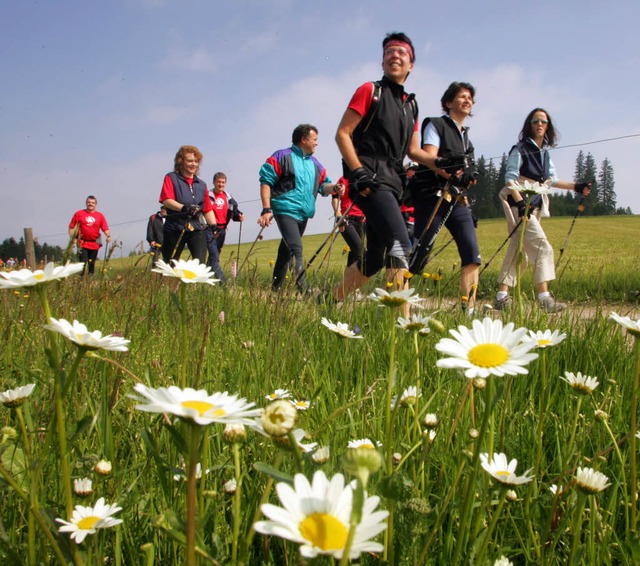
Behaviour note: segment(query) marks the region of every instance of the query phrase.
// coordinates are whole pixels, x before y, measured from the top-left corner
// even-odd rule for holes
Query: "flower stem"
[[[492,534],[496,526],[498,520],[500,516],[506,500],[508,489],[502,488],[499,502],[496,509],[493,514],[491,521],[487,529],[485,529],[484,538],[476,556],[476,564],[484,564],[484,556],[486,551]]]
[[[462,551],[466,544],[470,523],[470,518],[475,491],[475,482],[479,467],[480,454],[482,443],[487,431],[490,420],[492,406],[493,390],[493,377],[487,378],[485,411],[481,427],[474,450],[471,473],[466,484],[462,515],[461,516],[459,533],[454,552],[454,557],[450,564],[460,564]]]
[[[235,474],[236,488],[234,495],[233,526],[232,552],[231,563],[234,566],[237,564],[237,556],[241,514],[241,484],[242,480],[241,475],[240,448],[240,444],[234,441],[233,445],[234,467]]]
[[[575,510],[573,529],[573,536],[569,560],[566,564],[576,564],[575,559],[580,544],[582,525],[582,518],[587,496],[579,492],[578,497],[578,501]]]
[[[180,285],[180,315],[181,319],[180,354],[180,386],[182,389],[186,388],[187,348],[188,342],[186,312],[187,311],[186,304],[186,284],[182,283]]]
[[[632,534],[636,532],[638,514],[637,511],[637,454],[636,450],[637,440],[636,433],[638,432],[637,425],[638,396],[640,388],[640,340],[638,336],[634,337],[635,367],[635,374],[633,384],[631,411],[630,447],[631,453],[631,466],[629,487],[631,499],[631,528]]]
[[[186,543],[187,549],[186,562],[187,566],[195,566],[196,562],[196,513],[197,481],[196,474],[200,448],[201,434],[201,427],[195,424],[189,424],[189,455],[187,485],[186,534]]]

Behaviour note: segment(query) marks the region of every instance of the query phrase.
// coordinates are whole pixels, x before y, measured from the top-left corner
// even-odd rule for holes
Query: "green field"
[[[30,384],[36,386],[20,407],[0,406],[0,562],[4,564],[347,564],[321,551],[345,547],[350,524],[359,525],[358,504],[365,481],[368,495],[381,498],[377,508],[387,511],[384,532],[370,538],[380,545],[361,553],[360,564],[492,564],[503,555],[515,564],[639,564],[638,526],[637,405],[640,388],[640,341],[608,316],[611,309],[638,321],[640,217],[578,218],[562,261],[568,266],[552,291],[575,307],[551,316],[536,309],[527,283],[522,320],[513,312],[494,314],[484,324],[516,326],[485,341],[475,328],[476,349],[468,353],[477,368],[495,368],[505,351],[516,361],[522,357],[518,327],[567,335],[557,345],[528,351],[539,357],[522,362],[523,374],[469,378],[459,369],[441,367],[443,341],[452,329],[473,326],[457,305],[456,253],[450,247],[427,267],[444,274],[441,283],[414,276],[417,293],[442,308],[413,311],[430,318],[425,335],[395,327],[400,310],[365,301],[323,306],[290,290],[275,295],[269,291],[270,266],[279,240],[259,241],[239,277],[222,287],[187,283],[151,272],[148,256],[113,260],[90,281],[77,277],[0,291],[3,348],[0,353],[0,393]],[[281,388],[311,406],[297,412],[297,428],[304,431],[303,447],[290,434],[274,439],[247,428],[245,443],[225,440],[223,422],[200,426],[190,418],[135,409],[143,402],[130,397],[138,383],[153,388],[175,386],[236,394],[262,409],[270,406],[266,396]],[[321,549],[318,559],[302,560],[298,543],[254,532],[263,502],[282,506],[278,494],[296,473],[311,479],[316,471],[357,481],[342,524],[324,507],[295,526]],[[48,317],[80,321],[93,330],[130,339],[129,352],[81,349],[66,336],[43,329]],[[99,498],[123,508],[113,516],[123,523],[98,529],[77,545],[55,519],[71,520],[75,505],[93,506]],[[338,279],[345,263],[340,238],[320,270],[322,253],[309,270],[310,283],[322,288]],[[504,221],[481,221],[478,231],[484,262],[488,260],[507,235]],[[517,459],[515,474],[487,472],[482,466],[482,453]],[[543,223],[556,250],[562,246],[572,219],[552,217]],[[481,277],[481,301],[492,300],[502,252]],[[342,338],[321,324],[322,316],[358,329],[360,339]],[[92,479],[92,493],[83,496],[73,491],[73,480]],[[306,258],[310,257],[327,235],[305,238]],[[106,476],[95,470],[98,460],[110,460],[113,470]],[[348,442],[369,438],[373,448],[348,448]],[[567,383],[568,373],[584,377],[582,390]],[[319,446],[329,447],[329,456],[318,463],[313,456]],[[223,261],[228,264],[237,247],[228,240]],[[217,413],[221,422],[232,417],[228,408]],[[241,261],[252,244],[241,245]],[[196,479],[196,462],[206,473]],[[184,406],[203,406],[191,400]]]

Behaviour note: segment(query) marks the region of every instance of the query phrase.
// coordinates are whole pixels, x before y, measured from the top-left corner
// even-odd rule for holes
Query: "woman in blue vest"
[[[516,184],[521,184],[525,181],[543,183],[551,177],[553,187],[573,191],[586,197],[590,192],[591,183],[562,181],[557,179],[554,165],[549,155],[548,148],[556,146],[556,132],[551,118],[546,110],[536,107],[528,115],[519,136],[519,141],[510,151],[506,166],[506,187],[499,193],[511,235],[508,249],[498,278],[499,288],[494,304],[494,309],[502,310],[510,305],[511,299],[508,294],[508,289],[517,283],[517,255],[522,224],[516,229],[524,216],[526,207],[526,198],[516,189]],[[539,305],[545,312],[557,312],[565,308],[566,304],[555,301],[548,290],[548,281],[555,279],[555,270],[553,250],[540,224],[540,218],[549,216],[548,197],[544,194],[534,196],[530,204],[530,215],[527,219],[523,242],[523,269],[529,263],[533,264],[533,280],[537,288]]]
[[[171,259],[179,259],[186,244],[193,257],[204,264],[206,258],[207,246],[205,230],[216,226],[215,216],[206,183],[197,176],[202,158],[202,154],[195,146],[182,146],[176,154],[174,161],[174,171],[165,176],[159,201],[167,211],[167,218],[164,225],[163,260],[168,263]]]

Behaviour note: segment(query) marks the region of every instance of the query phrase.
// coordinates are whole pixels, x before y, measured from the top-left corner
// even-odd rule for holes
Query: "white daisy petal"
[[[100,498],[96,503],[94,507],[87,507],[77,504],[72,513],[72,517],[69,522],[59,518],[55,520],[62,525],[59,529],[60,532],[69,532],[72,540],[79,544],[90,534],[95,534],[99,528],[110,528],[123,522],[121,519],[115,519],[111,517],[123,509],[115,504],[106,505],[104,498]]]
[[[302,474],[296,474],[293,487],[283,483],[277,484],[276,491],[284,508],[279,508],[269,504],[262,505],[261,510],[271,520],[255,522],[254,527],[257,532],[281,537],[300,544],[300,554],[306,558],[313,558],[319,555],[330,555],[340,560],[347,541],[353,496],[353,483],[346,485],[343,474],[337,474],[329,481],[322,471],[316,471],[311,482]],[[388,515],[387,511],[373,512],[379,502],[379,498],[368,497],[366,491],[361,522],[357,526],[349,554],[349,559],[357,559],[362,552],[378,552],[383,549],[381,544],[370,539],[376,536],[386,528],[384,521]]]
[[[88,350],[95,350],[100,349],[123,352],[128,351],[129,340],[114,335],[102,336],[101,332],[97,330],[90,332],[85,325],[75,320],[71,323],[64,319],[59,319],[51,318],[50,323],[44,326],[45,329],[61,334],[65,337],[73,342],[81,348]]]
[[[168,264],[162,260],[158,260],[155,268],[151,271],[159,273],[165,276],[178,278],[184,283],[190,284],[193,283],[204,283],[213,285],[221,280],[215,279],[211,267],[202,263],[197,259],[189,260],[171,260],[172,265]]]
[[[531,361],[537,358],[538,354],[528,352],[535,347],[531,341],[521,342],[527,331],[526,327],[515,330],[512,322],[503,327],[502,321],[486,317],[483,321],[473,320],[472,329],[460,325],[457,330],[450,330],[450,334],[455,338],[442,338],[436,345],[436,349],[449,357],[439,359],[436,363],[437,367],[452,369],[463,369],[466,377],[470,378],[524,374],[528,372],[525,366]]]
[[[494,479],[503,484],[514,485],[519,485],[532,481],[533,477],[529,475],[531,469],[527,470],[522,476],[517,476],[515,472],[517,465],[517,459],[512,459],[509,463],[504,453],[493,454],[490,461],[488,453],[481,453],[480,458],[483,469],[489,473]]]
[[[248,403],[245,398],[240,398],[236,395],[230,395],[226,392],[209,395],[205,390],[195,390],[191,388],[181,389],[175,386],[154,389],[141,384],[137,384],[134,388],[139,395],[128,395],[132,398],[143,403],[136,405],[136,409],[148,412],[173,414],[181,418],[191,420],[200,425],[208,425],[214,423],[220,423],[224,424],[233,423],[254,426],[256,417],[260,416],[262,409],[252,409],[255,403]]]
[[[39,269],[34,271],[27,269],[21,269],[16,271],[4,272],[0,272],[0,287],[5,289],[14,288],[27,287],[62,279],[83,271],[84,267],[84,263],[68,263],[63,266],[56,266],[51,262],[45,266],[44,270]]]

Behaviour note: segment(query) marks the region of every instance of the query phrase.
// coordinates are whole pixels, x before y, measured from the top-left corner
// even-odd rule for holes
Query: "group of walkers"
[[[419,119],[416,98],[403,87],[415,65],[415,52],[411,40],[403,33],[389,33],[382,42],[382,78],[357,87],[340,121],[335,139],[342,158],[343,172],[335,184],[314,154],[318,143],[318,129],[310,124],[300,124],[292,132],[292,146],[275,151],[260,168],[259,177],[262,210],[257,221],[263,231],[275,221],[282,237],[274,267],[271,289],[278,291],[283,287],[289,268],[293,266],[296,287],[303,292],[311,292],[305,277],[302,240],[308,220],[314,216],[317,195],[332,196],[337,225],[350,249],[344,276],[334,288],[319,294],[324,300],[342,301],[384,268],[389,289],[406,290],[413,274],[422,272],[430,257],[437,234],[446,227],[456,244],[461,261],[460,292],[466,299],[466,312],[473,315],[480,273],[481,255],[467,193],[476,184],[477,174],[468,123],[475,101],[476,89],[468,82],[452,82],[441,97],[443,116]],[[553,186],[588,196],[591,183],[559,181],[548,150],[556,143],[556,132],[550,114],[542,108],[534,108],[526,117],[517,144],[512,147],[507,160],[506,185],[500,193],[511,239],[500,273],[494,307],[500,311],[510,304],[508,289],[516,284],[519,235],[524,226],[523,264],[531,263],[541,309],[551,313],[565,307],[550,295],[547,283],[555,278],[553,251],[540,224],[540,218],[549,215],[546,193],[529,199],[518,190],[525,181]],[[219,260],[229,221],[244,221],[236,201],[227,194],[225,173],[214,174],[212,195],[198,175],[202,155],[197,147],[185,145],[176,152],[173,171],[165,176],[160,196],[161,210],[149,219],[147,238],[157,259],[160,252],[165,263],[178,258],[186,245],[192,256],[204,263],[208,252],[208,262],[218,279],[225,279]],[[95,211],[95,197],[87,198],[87,210],[77,212],[69,227],[80,226],[82,251],[92,272],[100,229],[110,238],[105,219]]]

